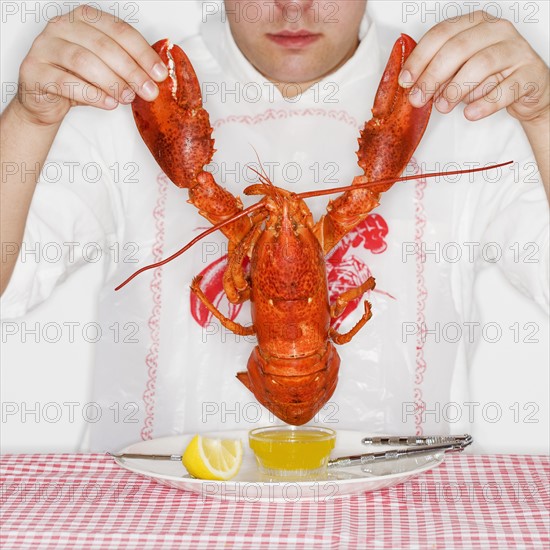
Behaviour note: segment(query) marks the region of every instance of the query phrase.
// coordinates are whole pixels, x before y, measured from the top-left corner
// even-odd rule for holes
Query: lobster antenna
[[[412,175],[395,178],[389,178],[342,187],[301,193],[293,196],[301,199],[338,193],[350,190],[366,188],[381,184],[394,183],[400,181],[406,181],[421,178],[431,178],[441,176],[458,175],[486,171],[510,165],[514,161],[508,161],[494,166],[463,170]],[[216,231],[247,215],[252,212],[258,210],[263,207],[264,203],[263,201],[250,206],[228,219],[213,226],[199,235],[189,243],[168,258],[157,263],[141,268],[114,289],[117,291],[124,287],[136,277],[142,273],[148,270],[163,266],[181,255],[202,239]],[[268,180],[269,185],[276,187]],[[360,180],[365,176],[357,178]],[[258,172],[251,168],[253,170],[261,176]]]
[[[278,207],[282,209],[284,204],[283,199],[278,189],[269,179],[264,176],[259,172],[251,167],[247,167],[251,170],[257,174],[260,178],[261,184],[264,188],[266,187],[271,191],[262,193],[267,196],[268,195],[273,198],[276,202]],[[247,191],[256,186],[250,186],[244,190],[244,194],[248,194]]]
[[[492,166],[470,169],[431,173],[424,173],[396,178],[387,178],[374,181],[355,184],[352,185],[322,190],[317,190],[295,194],[296,198],[304,199],[338,193],[345,191],[352,190],[363,189],[382,184],[390,184],[398,182],[412,180],[422,178],[429,178],[473,173],[497,169],[511,164],[515,161],[509,161]],[[356,179],[361,182],[367,178],[364,176],[360,176]]]
[[[144,267],[138,270],[114,289],[117,291],[124,287],[136,277],[146,271],[160,267],[170,262],[180,256],[194,245],[205,237],[222,228],[254,211],[259,209],[263,206],[263,202],[258,202],[228,219],[213,226],[199,235],[178,251],[162,261]]]
[[[263,174],[261,174],[256,170],[248,165],[248,168],[258,175],[262,184],[273,189],[275,192],[270,196],[274,197],[277,204],[279,208],[283,208],[283,200],[278,191],[271,180],[263,167],[263,164],[256,149],[252,146],[253,149],[257,157],[260,168]]]
[[[263,174],[268,185],[273,185],[263,166],[263,164],[256,149],[255,149],[253,145],[252,147],[257,157],[260,168]],[[253,169],[251,169],[259,175],[257,171]]]
[[[252,171],[259,176],[260,180],[261,181],[263,185],[269,186],[273,186],[273,183],[268,179],[261,173],[252,167],[248,165],[248,169]]]

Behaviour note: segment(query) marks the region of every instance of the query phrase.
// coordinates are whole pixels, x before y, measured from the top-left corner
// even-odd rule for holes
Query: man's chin
[[[316,80],[320,80],[322,71],[320,70],[316,71],[312,69],[311,63],[307,63],[296,65],[287,62],[282,64],[277,68],[272,68],[271,74],[266,76],[273,82],[281,83],[302,84],[309,83]]]

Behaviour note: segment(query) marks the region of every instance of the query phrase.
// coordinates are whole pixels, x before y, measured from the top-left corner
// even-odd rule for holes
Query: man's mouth
[[[282,31],[275,34],[267,34],[267,37],[273,42],[280,46],[292,49],[296,49],[303,48],[318,40],[321,36],[321,34],[316,34],[306,30],[299,30],[297,31]]]

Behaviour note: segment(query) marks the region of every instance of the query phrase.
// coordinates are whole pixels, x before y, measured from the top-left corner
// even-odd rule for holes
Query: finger
[[[426,32],[405,62],[399,78],[400,85],[404,87],[412,87],[419,77],[424,71],[432,59],[448,40],[468,28],[475,26],[483,21],[483,13],[478,11],[464,16],[457,19],[446,20],[436,25]]]
[[[464,98],[464,102],[468,104],[472,103],[487,95],[497,87],[505,78],[499,74],[490,76],[481,83]]]
[[[125,104],[133,101],[136,92],[146,100],[153,100],[158,94],[158,88],[148,75],[121,45],[103,32],[92,26],[88,26],[85,33],[77,27],[71,40],[86,48],[95,54],[121,78],[119,82],[113,83],[111,94]]]
[[[84,81],[102,90],[108,95],[113,96],[116,92],[125,90],[129,85],[107,65],[94,53],[81,45],[70,42],[60,38],[54,38],[50,40],[51,51],[48,57],[48,62],[75,75]],[[81,91],[85,94],[86,90]]]
[[[37,80],[40,84],[39,91],[43,94],[48,94],[49,102],[56,101],[55,97],[70,99],[71,104],[87,105],[97,107],[106,110],[111,110],[117,107],[118,103],[114,98],[101,89],[75,75],[53,66],[43,63],[39,63],[36,70]]]
[[[453,80],[444,88],[434,102],[434,104],[438,111],[444,114],[451,112],[459,102],[455,99],[465,90],[465,95],[461,98],[464,103],[469,104],[477,100],[491,92],[505,78],[499,75],[492,75],[480,83],[472,82],[468,82],[460,86]]]
[[[477,56],[480,51],[489,50],[479,59],[478,66],[485,62],[483,79],[488,75],[490,63],[502,65],[513,63],[514,52],[507,51],[506,60],[502,56],[502,47],[491,50],[490,47],[499,42],[499,37],[491,33],[487,23],[480,23],[477,27],[467,29],[448,40],[435,55],[426,68],[419,77],[411,92],[411,104],[416,107],[420,107],[433,98],[443,83],[454,75],[471,59]],[[469,74],[479,82],[479,77],[475,75],[475,70]],[[455,76],[455,82],[461,82]]]
[[[498,84],[516,70],[518,63],[514,63],[514,57],[517,49],[512,43],[503,41],[492,45],[480,51],[467,61],[441,93],[438,103],[438,109],[442,112],[450,112],[456,105],[470,97],[470,102],[480,98],[483,89],[487,94],[494,84]]]
[[[106,13],[89,6],[82,6],[81,11],[81,15],[83,19],[87,24],[96,28],[116,41],[136,62],[152,79],[158,82],[165,80],[168,76],[168,71],[159,55],[152,48],[141,34],[133,27],[127,23]]]
[[[506,78],[501,82],[495,85],[492,90],[467,106],[464,111],[464,114],[467,119],[473,121],[482,119],[493,114],[502,109],[507,107],[529,95],[530,90],[526,87],[523,90],[517,83],[524,82],[526,77],[525,70],[519,69]]]
[[[452,79],[449,79],[443,83],[439,88],[435,95],[434,96],[434,106],[439,110],[438,104],[439,105],[442,98],[442,96],[447,87],[452,81]],[[444,111],[439,111],[442,112]]]

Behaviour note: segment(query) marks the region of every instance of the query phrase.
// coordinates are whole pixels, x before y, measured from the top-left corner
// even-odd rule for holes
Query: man
[[[367,119],[383,64],[375,26],[363,18],[366,2],[340,2],[336,20],[317,17],[329,2],[273,2],[254,23],[238,16],[243,2],[226,0],[231,33],[224,31],[223,39],[209,32],[184,44],[200,78],[215,131],[217,154],[212,168],[220,182],[237,195],[251,176],[243,166],[255,160],[254,145],[274,182],[292,190],[349,183],[359,172],[354,157],[358,127]],[[541,243],[545,215],[538,215],[541,199],[537,183],[520,187],[479,179],[465,189],[457,184],[424,189],[424,183],[396,188],[385,195],[360,244],[347,244],[347,258],[333,264],[334,285],[344,285],[370,270],[378,279],[378,294],[372,294],[374,317],[357,340],[343,349],[340,387],[320,421],[338,421],[342,427],[368,424],[370,431],[422,429],[421,405],[448,398],[451,382],[464,376],[464,343],[426,346],[418,334],[402,339],[403,326],[471,319],[472,264],[427,266],[413,256],[403,260],[403,243],[417,244],[436,238],[443,242],[490,242],[495,238],[507,249],[506,220],[533,219],[528,229],[515,224],[513,237]],[[99,349],[95,389],[104,411],[125,399],[127,423],[104,418],[94,427],[93,448],[117,448],[138,438],[260,421],[254,401],[232,376],[244,367],[252,345],[222,332],[182,288],[201,268],[211,274],[224,253],[221,236],[194,250],[179,265],[156,272],[114,298],[110,290],[136,267],[135,263],[110,264],[101,309],[110,326],[139,327],[139,342],[128,349],[111,339]],[[125,24],[86,6],[53,23],[38,37],[21,68],[21,84],[57,81],[65,94],[58,101],[22,95],[9,106],[2,118],[2,157],[31,165],[45,160],[63,119],[73,104],[89,104],[107,111],[132,102],[136,94],[150,101],[167,74],[157,55],[137,32]],[[97,115],[88,110],[64,129],[75,148],[54,153],[76,159],[98,159],[107,175],[114,161],[124,166],[139,158],[139,187],[129,179],[105,181],[97,187],[39,188],[26,230],[32,234],[50,215],[62,240],[139,243],[139,263],[160,259],[189,239],[201,221],[182,201],[181,192],[164,181],[142,144],[116,141],[118,128],[131,128],[128,112],[119,110],[111,116],[112,133],[93,126]],[[422,39],[401,74],[402,84],[420,89],[410,97],[413,105],[421,105],[435,90],[437,110],[447,114],[463,99],[469,103],[464,115],[475,121],[505,107],[524,129],[544,179],[548,180],[548,75],[545,65],[509,23],[488,23],[482,12],[437,26]],[[528,163],[529,150],[521,140],[510,141],[518,128],[503,116],[498,137],[482,122],[466,127],[460,113],[437,119],[415,155],[417,164],[431,166],[436,162],[491,162],[513,158]],[[36,271],[20,269],[7,293],[7,307],[15,316],[46,297],[68,270],[67,261],[53,266],[36,266]],[[35,184],[17,186],[3,181],[2,240],[20,243]],[[509,261],[504,267],[538,302],[545,299],[539,271]],[[261,83],[257,100],[242,92],[235,96],[222,92],[239,84]],[[78,130],[86,127],[88,148],[76,147]],[[484,96],[497,81],[503,92],[496,101]],[[68,205],[52,215],[52,192]],[[7,284],[15,262],[2,264],[3,285]],[[327,200],[315,200],[311,209],[318,218]],[[89,101],[91,83],[97,83],[99,100]],[[515,97],[507,92],[514,84],[526,94]],[[227,422],[220,410],[240,410]],[[530,82],[537,83],[535,96],[526,99]],[[247,310],[229,312],[246,322]],[[470,95],[465,95],[471,82],[481,83]]]

